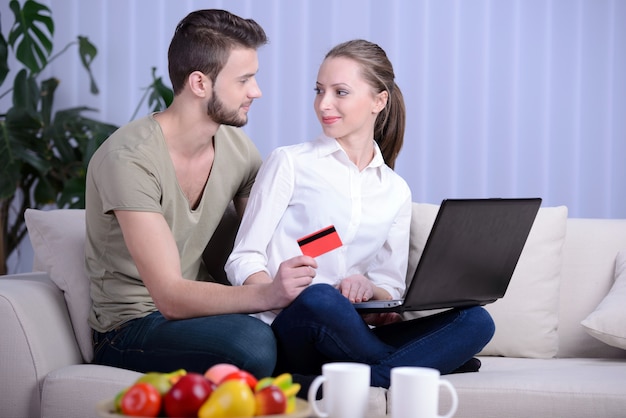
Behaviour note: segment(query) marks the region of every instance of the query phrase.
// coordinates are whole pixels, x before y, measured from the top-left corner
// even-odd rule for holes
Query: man
[[[271,284],[232,287],[212,282],[202,261],[202,253],[231,200],[241,217],[261,159],[256,148],[240,128],[247,122],[247,113],[254,99],[262,96],[255,78],[258,68],[257,48],[268,42],[264,31],[255,21],[241,18],[223,10],[199,10],[188,15],[177,26],[168,51],[170,77],[175,96],[172,105],[164,111],[130,123],[117,131],[98,149],[90,162],[87,175],[86,214],[87,229],[86,266],[91,282],[92,309],[89,322],[94,331],[94,362],[140,371],[170,371],[183,368],[189,371],[203,372],[215,363],[232,363],[260,377],[271,375],[276,361],[276,343],[270,327],[246,314],[286,307],[310,281],[310,277],[293,268]]]

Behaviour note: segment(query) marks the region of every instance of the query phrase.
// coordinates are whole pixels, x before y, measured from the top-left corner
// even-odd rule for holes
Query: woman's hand
[[[344,278],[337,287],[342,294],[344,296],[349,299],[351,303],[358,303],[370,300],[374,295],[375,287],[371,281],[362,274],[356,274]]]

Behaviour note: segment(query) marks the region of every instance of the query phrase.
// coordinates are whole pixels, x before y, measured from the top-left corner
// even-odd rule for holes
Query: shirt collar
[[[321,134],[317,140],[319,144],[318,151],[318,156],[323,157],[339,152],[343,153],[345,156],[345,152],[338,142],[335,138],[331,138]],[[378,145],[374,140],[374,156],[371,162],[369,163],[368,168],[376,168],[380,167],[384,164],[384,160],[382,154]]]

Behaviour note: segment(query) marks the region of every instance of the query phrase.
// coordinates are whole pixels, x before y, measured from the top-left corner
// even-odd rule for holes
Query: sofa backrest
[[[626,219],[590,219],[570,218],[567,222],[567,234],[563,249],[563,265],[561,273],[559,320],[559,350],[557,356],[562,357],[597,357],[626,358],[626,351],[608,345],[590,336],[579,323],[593,312],[609,291],[614,281],[615,262],[618,252],[626,249]]]

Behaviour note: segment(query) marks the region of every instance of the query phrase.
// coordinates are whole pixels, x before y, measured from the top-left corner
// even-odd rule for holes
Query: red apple
[[[121,412],[125,415],[133,416],[154,417],[158,416],[161,408],[162,401],[162,397],[158,390],[151,384],[144,382],[139,382],[128,388],[123,395],[120,401]]]
[[[287,406],[287,399],[283,391],[276,386],[270,385],[255,393],[255,400],[256,408],[255,415],[263,415],[284,414]]]
[[[170,417],[197,417],[198,410],[211,394],[215,388],[215,384],[205,378],[202,374],[196,373],[188,373],[179,379],[165,395],[163,399],[166,415]]]

